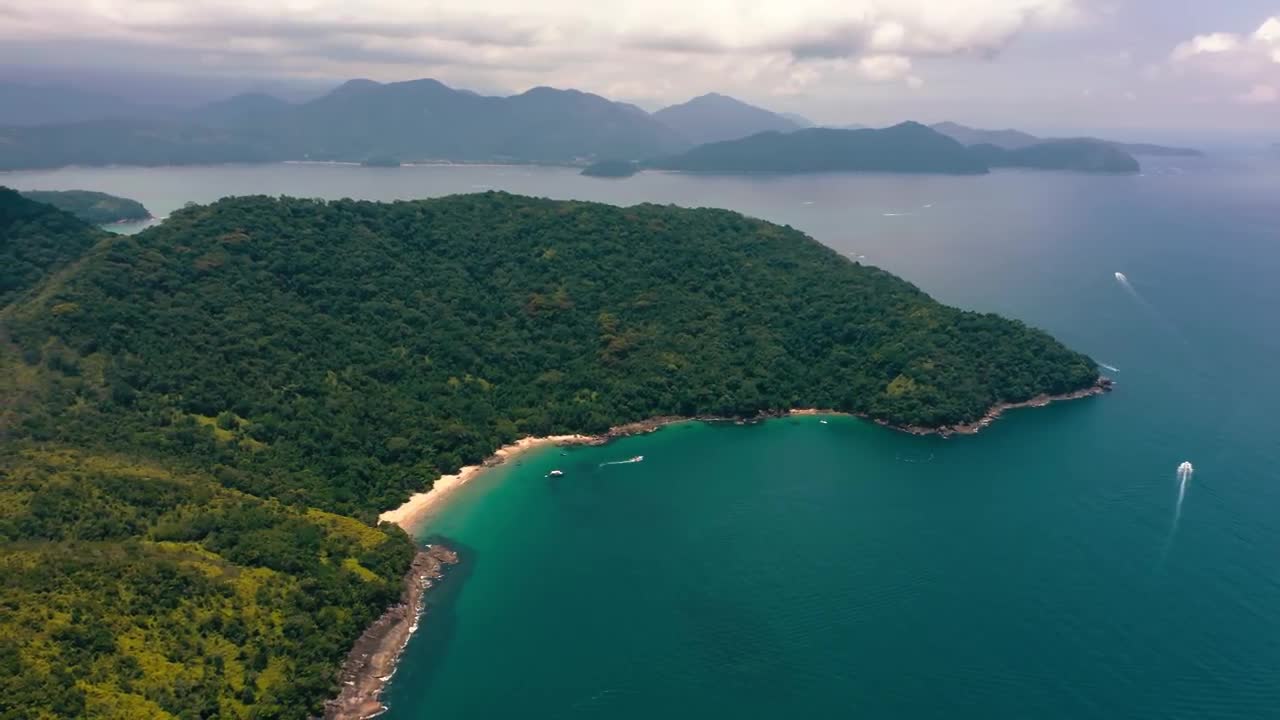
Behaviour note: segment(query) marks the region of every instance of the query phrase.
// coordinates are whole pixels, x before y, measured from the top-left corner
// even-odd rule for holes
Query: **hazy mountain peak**
[[[797,130],[801,127],[798,123],[770,111],[715,92],[701,95],[683,103],[664,108],[654,113],[655,117],[693,143],[700,144],[740,138],[771,130],[785,132]]]

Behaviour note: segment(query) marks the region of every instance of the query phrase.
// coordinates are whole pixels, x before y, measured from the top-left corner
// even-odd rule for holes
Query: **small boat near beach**
[[[560,477],[564,475],[563,471],[558,469],[554,469],[549,472],[549,477]]]

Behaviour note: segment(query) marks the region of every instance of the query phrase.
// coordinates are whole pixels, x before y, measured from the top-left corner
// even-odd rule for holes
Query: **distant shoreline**
[[[735,418],[716,416],[661,416],[617,426],[604,433],[596,435],[573,434],[522,438],[498,449],[480,464],[462,467],[457,473],[440,476],[428,490],[413,495],[401,505],[380,514],[379,521],[395,523],[412,535],[419,529],[423,520],[456,490],[490,469],[498,466],[530,450],[546,446],[601,445],[619,438],[649,433],[676,423],[698,421],[751,423],[786,417],[819,415],[857,417],[887,428],[916,435],[937,435],[944,437],[976,434],[993,423],[1009,410],[1021,408],[1042,407],[1053,403],[1086,398],[1109,392],[1113,386],[1111,379],[1101,377],[1087,388],[1056,395],[1043,394],[1018,403],[997,403],[975,421],[940,427],[897,425],[861,414],[818,408],[799,408],[777,413],[765,413],[752,417]]]

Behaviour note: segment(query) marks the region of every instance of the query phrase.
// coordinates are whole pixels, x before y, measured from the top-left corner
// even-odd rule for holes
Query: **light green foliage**
[[[306,719],[334,689],[333,669],[362,629],[400,594],[400,573],[414,549],[398,529],[375,529],[351,519],[316,511],[299,511],[221,487],[210,476],[177,472],[127,456],[91,454],[62,448],[30,447],[0,454],[0,624],[0,718],[276,717]]]

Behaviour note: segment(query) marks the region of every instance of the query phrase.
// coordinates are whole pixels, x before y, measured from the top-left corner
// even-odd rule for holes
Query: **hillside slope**
[[[855,264],[797,232],[725,211],[557,202],[489,193],[391,204],[250,197],[183,209],[159,227],[109,242],[59,285],[11,311],[10,331],[31,360],[87,386],[74,395],[51,397],[25,420],[28,432],[63,443],[93,443],[106,436],[131,447],[159,448],[237,469],[225,477],[234,489],[370,518],[441,475],[476,461],[521,435],[596,431],[657,415],[747,415],[796,407],[832,407],[904,424],[937,426],[979,418],[992,404],[1085,387],[1098,376],[1093,362],[1018,322],[948,308],[884,271]],[[217,418],[224,433],[205,433],[192,418]]]

